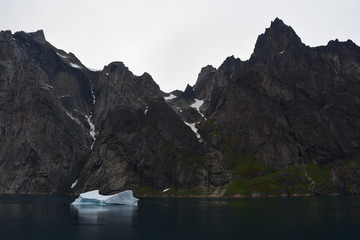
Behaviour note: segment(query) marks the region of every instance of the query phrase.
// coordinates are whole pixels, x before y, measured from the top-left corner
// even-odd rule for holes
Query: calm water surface
[[[275,198],[218,200],[169,198],[140,199],[139,206],[123,206],[75,207],[68,203],[73,200],[66,197],[22,196],[0,196],[0,240],[23,239],[29,240],[36,239],[131,239],[318,239],[360,239],[360,197],[315,197],[293,198]]]

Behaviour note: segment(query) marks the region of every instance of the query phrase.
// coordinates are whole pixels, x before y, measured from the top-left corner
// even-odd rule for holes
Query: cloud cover
[[[19,0],[1,0],[0,30],[29,31],[44,30],[47,40],[55,46],[68,52],[72,52],[88,67],[101,69],[112,61],[123,61],[135,74],[140,75],[144,72],[150,73],[163,90],[167,92],[176,89],[184,89],[187,83],[193,85],[201,68],[209,64],[218,67],[227,56],[233,55],[243,60],[248,59],[252,52],[258,35],[262,33],[277,16],[288,25],[292,26],[305,44],[312,46],[326,45],[329,40],[337,39],[342,40],[352,39],[355,43],[360,44],[360,31],[358,27],[360,16],[357,12],[360,7],[360,2],[356,0],[337,1],[333,0],[304,1],[290,1],[280,0],[266,1],[222,0],[105,0],[78,0],[74,1],[34,0],[23,1]]]

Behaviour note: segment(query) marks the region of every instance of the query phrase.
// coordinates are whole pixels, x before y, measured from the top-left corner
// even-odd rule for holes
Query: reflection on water
[[[15,239],[37,240],[42,239],[74,239],[78,240],[107,239],[265,239],[357,239],[360,234],[360,197],[317,197],[295,198],[224,199],[200,199],[160,198],[140,199],[138,206],[117,205],[103,206],[92,206],[80,205],[74,206],[70,204],[74,199],[66,197],[22,196],[0,196],[0,240]]]
[[[72,214],[77,220],[78,224],[83,225],[131,225],[132,221],[133,221],[133,217],[137,209],[137,206],[119,205],[94,206],[90,205],[71,205]]]
[[[25,221],[30,218],[34,224],[43,221],[47,222],[52,221],[63,221],[69,219],[69,202],[73,199],[66,197],[55,197],[57,198],[46,196],[31,196],[9,195],[0,196],[0,221],[9,223],[9,224],[13,222],[16,223],[19,221]]]
[[[121,236],[127,238],[133,235],[133,216],[137,209],[137,206],[116,205],[98,206],[75,206],[70,203],[75,199],[67,197],[50,196],[26,196],[6,195],[0,197],[0,240],[11,239],[22,239],[26,240],[37,239],[78,239],[111,239],[115,236]]]

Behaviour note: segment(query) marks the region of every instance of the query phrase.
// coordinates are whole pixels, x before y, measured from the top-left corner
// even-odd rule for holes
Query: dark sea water
[[[69,204],[73,199],[62,197],[0,195],[0,240],[15,239],[31,240],[36,239],[105,239],[249,239],[360,239],[360,197],[315,197],[281,198],[236,199],[225,200],[211,199],[160,198],[140,199],[139,206],[120,206],[76,207]]]

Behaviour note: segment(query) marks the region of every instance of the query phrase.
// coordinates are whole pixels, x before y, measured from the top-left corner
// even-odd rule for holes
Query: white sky
[[[329,40],[338,39],[342,41],[352,39],[356,44],[360,45],[360,0],[304,0],[300,1],[278,0],[247,1],[243,0],[98,0],[0,0],[0,30],[23,31],[29,32],[43,29],[47,40],[56,47],[75,54],[87,67],[99,69],[113,61],[123,61],[136,76],[148,71],[163,90],[167,92],[177,89],[184,90],[187,83],[194,85],[201,68],[209,64],[219,67],[226,57],[233,55],[247,61],[252,52],[257,38],[277,16],[288,25],[292,26],[305,44],[312,46],[326,45]]]

